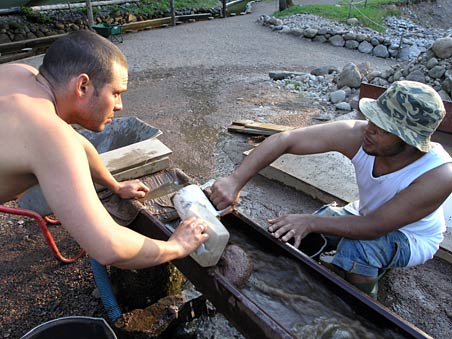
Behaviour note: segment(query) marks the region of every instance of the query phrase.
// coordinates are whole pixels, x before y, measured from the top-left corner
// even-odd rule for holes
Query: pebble
[[[378,32],[366,27],[356,25],[354,21],[349,25],[336,22],[325,18],[310,14],[298,14],[281,18],[277,18],[267,15],[263,15],[258,18],[258,22],[265,26],[269,26],[272,30],[276,30],[281,33],[286,33],[295,35],[299,35],[312,40],[319,41],[322,36],[324,40],[337,47],[344,47],[352,49],[357,49],[363,53],[372,54],[382,58],[396,58],[399,60],[407,60],[411,58],[416,57],[430,48],[435,41],[440,38],[452,35],[452,28],[447,30],[426,28],[415,24],[410,19],[391,16],[385,19],[386,30],[384,34]]]
[[[451,100],[452,94],[452,48],[451,29],[446,30],[426,28],[415,24],[407,18],[387,17],[385,23],[388,27],[384,35],[365,27],[343,24],[310,14],[297,14],[279,19],[266,15],[260,16],[258,20],[262,25],[272,27],[275,23],[281,31],[297,35],[302,32],[302,36],[315,40],[320,35],[324,36],[326,40],[335,46],[353,49],[382,58],[399,58],[400,63],[383,72],[372,71],[369,65],[355,65],[351,63],[347,65],[341,71],[333,65],[316,68],[309,73],[289,72],[270,72],[269,76],[281,87],[305,97],[316,98],[320,102],[329,102],[340,115],[357,107],[360,83],[366,82],[376,85],[386,87],[392,82],[400,80],[410,80],[423,82],[433,87],[444,100]],[[344,92],[339,91],[348,88],[344,99]]]

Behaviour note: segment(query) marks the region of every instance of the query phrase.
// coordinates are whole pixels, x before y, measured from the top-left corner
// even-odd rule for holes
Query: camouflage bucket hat
[[[379,127],[399,137],[408,144],[413,146],[424,152],[428,152],[431,147],[430,138],[442,120],[445,115],[445,109],[441,98],[437,92],[429,86],[419,82],[411,81],[396,81],[376,100],[367,98],[362,98],[359,103],[360,111],[373,123]]]

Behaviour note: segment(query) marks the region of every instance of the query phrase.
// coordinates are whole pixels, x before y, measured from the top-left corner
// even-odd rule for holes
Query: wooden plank
[[[55,35],[25,40],[0,44],[0,53],[12,52],[24,49],[25,48],[29,48],[40,47],[49,45],[59,38],[67,34],[59,34]]]
[[[256,129],[254,128],[247,128],[244,126],[232,125],[228,127],[228,131],[231,132],[241,133],[248,134],[257,135],[261,135],[268,136],[276,133],[278,132],[273,131]]]
[[[243,126],[247,128],[252,128],[257,130],[270,131],[275,132],[273,133],[291,130],[295,129],[295,127],[270,123],[261,123],[250,120],[239,120],[237,121],[233,121],[232,126],[236,125],[241,126]]]
[[[442,259],[450,263],[452,263],[452,252],[449,251],[441,246],[440,247],[440,248],[434,256]]]

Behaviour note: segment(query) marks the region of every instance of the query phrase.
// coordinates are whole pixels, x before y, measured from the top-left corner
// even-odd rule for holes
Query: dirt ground
[[[321,122],[322,113],[330,109],[278,87],[268,79],[268,72],[274,69],[275,65],[231,66],[162,67],[153,71],[133,69],[130,75],[129,91],[124,97],[125,109],[120,116],[134,115],[161,129],[164,133],[159,139],[172,149],[171,163],[201,182],[229,174],[241,160],[243,151],[251,148],[260,138],[228,133],[226,129],[232,120],[247,119],[296,126],[303,126]],[[97,294],[87,256],[69,265],[62,265],[53,257],[36,223],[26,217],[0,215],[0,338],[18,338],[35,326],[51,319],[71,315],[81,315],[107,318]],[[450,338],[452,324],[452,302],[450,298],[452,287],[452,265],[436,258],[421,266],[390,271],[381,284],[379,300],[386,307],[435,338]],[[240,210],[258,222],[263,224],[267,218],[279,213],[312,212],[322,204],[303,194],[257,175],[245,188],[239,206]],[[420,21],[449,25],[452,7],[452,0],[437,1],[408,6]],[[200,327],[194,338],[231,338],[239,336],[228,328],[227,321],[219,317],[212,323]],[[61,226],[50,226],[50,231],[63,254],[70,256],[76,253],[78,248]],[[439,4],[445,10],[437,11]],[[262,34],[276,34],[270,31]]]

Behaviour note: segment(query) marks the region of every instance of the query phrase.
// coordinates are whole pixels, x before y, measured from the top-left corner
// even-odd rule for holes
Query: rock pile
[[[355,49],[361,52],[383,58],[394,58],[401,61],[412,59],[428,49],[435,40],[452,34],[452,30],[435,30],[418,26],[411,22],[410,20],[393,17],[388,17],[385,23],[387,28],[384,35],[378,32],[365,27],[358,26],[356,19],[352,18],[348,20],[348,24],[343,24],[310,14],[299,14],[281,18],[265,15],[259,17],[258,22],[276,31],[289,34],[316,42],[324,43],[328,43],[336,47],[342,47],[350,49]]]
[[[357,108],[360,84],[364,82],[380,86],[387,87],[390,83],[400,80],[410,80],[422,82],[433,87],[445,101],[451,101],[452,93],[452,37],[437,39],[430,48],[413,60],[399,63],[384,72],[372,71],[369,62],[358,65],[350,63],[341,70],[331,65],[317,68],[308,73],[286,72],[272,72],[268,75],[279,84],[291,91],[299,93],[304,96],[316,99],[320,102],[333,104],[337,111],[345,113]]]

